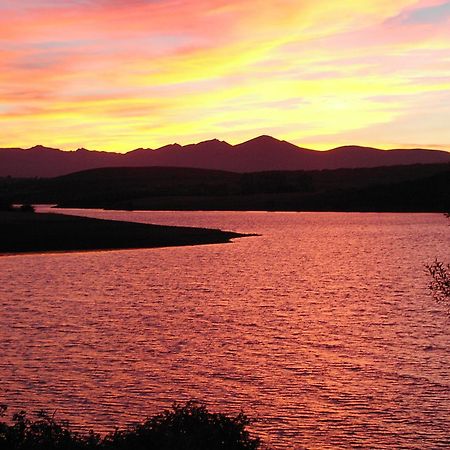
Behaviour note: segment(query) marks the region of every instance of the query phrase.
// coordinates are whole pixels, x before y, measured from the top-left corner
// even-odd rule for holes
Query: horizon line
[[[368,148],[382,151],[403,150],[421,150],[442,151],[450,153],[450,145],[440,144],[426,144],[425,146],[414,144],[385,145],[375,145],[347,144],[339,145],[328,148],[319,149],[308,146],[302,146],[293,143],[285,139],[281,139],[268,135],[263,134],[247,140],[233,144],[218,138],[214,138],[202,140],[185,144],[181,144],[177,142],[170,143],[157,147],[138,147],[123,151],[113,150],[104,150],[89,148],[84,146],[72,149],[57,147],[50,145],[37,144],[30,147],[12,146],[1,146],[0,150],[10,149],[25,150],[31,150],[39,147],[71,153],[79,151],[99,152],[103,153],[126,154],[138,150],[144,150],[155,151],[163,149],[166,147],[177,146],[182,148],[193,145],[198,145],[210,142],[220,142],[228,145],[234,147],[253,141],[266,138],[283,143],[287,143],[298,148],[300,150],[306,150],[318,152],[326,152],[342,148],[351,147]]]

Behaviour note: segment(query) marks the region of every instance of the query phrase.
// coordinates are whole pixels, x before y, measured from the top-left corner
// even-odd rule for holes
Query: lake
[[[242,410],[257,421],[251,426],[272,449],[303,448],[439,449],[450,448],[450,318],[428,293],[425,265],[438,258],[449,262],[450,232],[448,221],[440,214],[285,213],[248,212],[133,212],[68,210],[63,212],[95,217],[171,225],[202,226],[258,235],[227,244],[151,249],[0,256],[0,312],[1,316],[0,403],[7,403],[12,411],[22,408],[31,411],[44,408],[80,427],[104,432],[158,412],[176,402],[194,399],[206,401],[210,410],[237,413]]]

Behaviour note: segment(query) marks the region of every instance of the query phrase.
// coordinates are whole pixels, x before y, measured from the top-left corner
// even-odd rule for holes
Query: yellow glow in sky
[[[138,147],[156,147],[175,142],[185,144],[215,138],[237,143],[261,134],[269,134],[302,146],[323,149],[346,144],[372,145],[384,148],[421,147],[450,149],[450,2],[435,0],[349,0],[299,0],[135,0],[127,3],[110,0],[72,1],[46,0],[0,1],[0,147],[29,147],[39,144],[71,150],[80,147],[103,150],[128,151]]]

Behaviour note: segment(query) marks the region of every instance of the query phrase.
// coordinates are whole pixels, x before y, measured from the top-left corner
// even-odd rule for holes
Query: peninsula
[[[166,226],[104,220],[57,214],[40,214],[28,212],[20,212],[0,211],[0,253],[46,252],[146,248],[225,243],[230,242],[234,238],[242,237],[245,235],[213,229]]]

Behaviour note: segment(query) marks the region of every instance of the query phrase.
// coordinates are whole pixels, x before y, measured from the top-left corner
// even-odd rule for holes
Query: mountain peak
[[[213,140],[208,140],[200,142],[196,144],[185,146],[185,148],[201,148],[206,147],[218,149],[219,148],[224,148],[232,147],[228,142],[217,139],[211,139]]]
[[[216,138],[212,139],[199,142],[197,145],[204,144],[225,144],[229,145],[226,141],[220,140]]]
[[[35,145],[35,146],[28,148],[28,150],[35,151],[40,151],[38,152],[47,151],[61,151],[61,150],[49,147],[42,145]]]
[[[282,142],[283,142],[271,136],[267,135],[263,135],[256,137],[245,142],[244,141],[245,144],[250,143],[269,144],[276,144]]]

